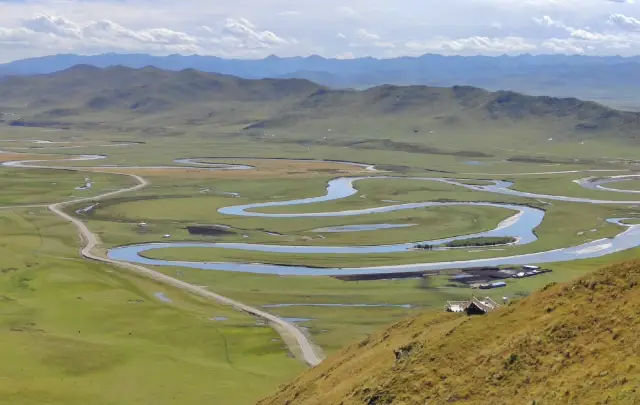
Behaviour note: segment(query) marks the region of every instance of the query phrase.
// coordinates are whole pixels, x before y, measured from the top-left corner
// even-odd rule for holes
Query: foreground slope
[[[480,404],[594,404],[598,403],[635,404],[640,400],[640,344],[637,338],[640,332],[640,260],[608,267],[569,285],[550,285],[542,291],[487,316],[477,317],[444,313],[430,313],[408,319],[347,348],[283,388],[275,395],[262,401],[259,405],[331,405],[436,404],[457,403]]]

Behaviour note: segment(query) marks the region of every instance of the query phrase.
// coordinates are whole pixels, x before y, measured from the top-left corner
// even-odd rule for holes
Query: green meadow
[[[328,180],[344,176],[452,177],[468,184],[486,184],[488,178],[514,181],[514,189],[535,193],[618,200],[640,200],[639,195],[583,189],[573,181],[593,173],[527,175],[539,172],[598,169],[628,170],[635,153],[619,139],[582,141],[568,136],[552,142],[533,128],[534,120],[518,127],[509,125],[451,130],[435,119],[420,121],[421,133],[415,134],[411,125],[392,120],[339,119],[303,121],[291,127],[270,129],[268,137],[239,131],[238,124],[184,127],[177,136],[148,135],[134,125],[129,128],[44,132],[35,128],[2,127],[0,138],[49,139],[83,146],[76,149],[29,148],[28,153],[88,153],[109,155],[102,161],[56,164],[84,168],[97,165],[176,166],[175,159],[199,156],[210,162],[246,163],[248,158],[332,159],[377,164],[379,173],[343,168],[278,167],[256,164],[257,171],[223,173],[190,170],[126,171],[142,175],[152,183],[145,189],[104,199],[92,211],[79,215],[104,243],[101,250],[132,243],[183,241],[254,243],[323,246],[396,244],[475,233],[492,229],[515,212],[492,207],[435,207],[360,216],[316,218],[259,218],[219,215],[219,208],[235,205],[323,196]],[[0,209],[0,320],[0,396],[12,404],[184,404],[202,402],[229,405],[250,405],[307,367],[289,354],[276,332],[247,315],[139,277],[117,268],[84,260],[78,254],[80,244],[75,229],[42,208]],[[465,299],[478,292],[450,280],[451,271],[425,278],[350,282],[327,277],[284,277],[157,266],[158,271],[256,307],[283,304],[298,305],[264,308],[282,317],[302,319],[299,324],[326,353],[332,353],[382,327],[417,311],[441,309],[446,301]],[[299,206],[266,208],[262,212],[283,213],[339,211],[426,201],[479,201],[530,205],[547,211],[533,244],[499,250],[469,248],[443,252],[417,251],[396,254],[342,255],[277,254],[217,249],[168,249],[146,252],[149,257],[175,260],[257,262],[328,267],[353,267],[472,259],[550,250],[614,236],[624,229],[604,221],[611,217],[640,217],[640,211],[633,205],[595,205],[533,199],[475,191],[436,182],[406,179],[369,179],[356,182],[357,194],[341,200]],[[1,168],[0,172],[1,204],[5,207],[66,201],[135,185],[131,176],[59,170]],[[612,262],[637,257],[639,248],[593,260],[551,264],[552,273],[521,280],[508,280],[507,288],[485,293],[497,300],[522,297],[553,282],[568,281]],[[369,232],[338,233],[314,232],[317,228],[379,224],[416,224],[410,227]],[[230,227],[228,234],[191,235],[186,228],[193,225],[222,225]],[[87,176],[95,184],[91,190],[75,190]],[[137,141],[142,143],[124,147],[103,146],[113,142]],[[71,214],[92,204],[83,202],[65,208]],[[612,186],[632,189],[635,180]],[[308,304],[344,304],[353,306],[312,306]],[[154,125],[153,117],[146,117],[144,125]],[[393,139],[396,143],[380,142],[378,138]],[[33,144],[24,142],[13,146],[28,147]]]
[[[62,222],[43,209],[0,211],[0,356],[3,360],[0,365],[0,402],[19,405],[40,403],[63,404],[149,404],[174,404],[207,401],[211,403],[250,404],[304,368],[300,362],[291,358],[278,335],[270,328],[256,324],[255,319],[230,309],[128,273],[120,269],[83,260],[78,257],[78,239],[72,226]]]

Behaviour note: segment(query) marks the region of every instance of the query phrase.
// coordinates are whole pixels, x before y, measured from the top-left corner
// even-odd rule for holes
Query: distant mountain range
[[[329,59],[318,56],[283,58],[272,56],[258,60],[243,60],[223,59],[218,57],[191,55],[154,56],[143,54],[118,54],[110,53],[96,56],[58,55],[14,61],[0,66],[0,76],[47,74],[67,69],[78,64],[100,67],[121,66],[136,68],[151,66],[165,70],[178,71],[188,69],[231,75],[249,79],[274,78],[296,78],[305,79],[334,88],[353,88],[362,89],[386,84],[443,86],[468,85],[494,90],[511,90],[533,95],[546,95],[560,97],[575,97],[601,102],[618,108],[640,110],[640,92],[635,91],[640,85],[640,57],[609,57],[550,55],[529,55],[492,57],[482,56],[464,57],[429,54],[418,57],[405,57],[390,59],[360,58],[356,59]]]

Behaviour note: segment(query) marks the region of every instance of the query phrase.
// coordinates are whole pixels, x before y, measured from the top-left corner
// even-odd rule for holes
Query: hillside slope
[[[12,125],[66,128],[141,131],[148,133],[162,133],[169,127],[175,135],[197,127],[209,131],[212,126],[231,133],[242,131],[250,137],[261,138],[265,130],[279,132],[276,142],[311,142],[364,149],[413,150],[426,142],[469,144],[469,136],[497,134],[499,144],[518,134],[518,145],[526,139],[545,143],[551,134],[555,139],[576,142],[593,139],[636,145],[640,137],[640,114],[615,110],[596,103],[576,99],[525,95],[508,91],[493,92],[469,86],[442,87],[385,85],[362,91],[330,89],[303,79],[273,79],[251,80],[193,70],[165,71],[150,67],[139,69],[120,67],[101,68],[79,65],[64,71],[43,76],[15,77],[0,81],[0,109],[18,114],[22,119],[8,122]],[[434,132],[446,138],[437,140]]]
[[[503,121],[514,122],[539,119],[554,120],[559,124],[573,124],[573,130],[586,132],[615,130],[632,132],[640,130],[637,114],[615,110],[593,102],[584,101],[573,98],[558,98],[542,96],[530,96],[508,91],[492,92],[469,86],[455,86],[450,88],[421,86],[396,86],[386,85],[362,91],[342,91],[320,90],[312,94],[293,109],[259,124],[263,127],[281,127],[293,122],[309,119],[314,119],[362,117],[407,116],[423,119],[428,117],[452,125],[470,121],[476,124],[480,121]]]
[[[255,108],[267,105],[278,106],[282,103],[298,101],[323,88],[307,80],[293,79],[284,80],[280,79],[248,80],[232,76],[206,73],[190,69],[177,72],[166,71],[151,67],[133,69],[119,66],[102,69],[85,65],[79,65],[53,74],[25,77],[10,77],[0,82],[0,105],[18,107],[25,122],[32,121],[66,122],[78,117],[89,117],[99,115],[95,120],[104,121],[118,121],[122,118],[134,119],[144,115],[163,114],[170,116],[183,116],[187,110],[197,109],[200,114],[205,117],[231,111],[245,103]]]
[[[429,313],[406,320],[347,348],[306,373],[271,397],[261,401],[259,405],[336,405],[483,404],[640,404],[640,283],[640,260],[607,268],[571,284],[549,286],[542,291],[489,315],[480,317],[443,313]]]

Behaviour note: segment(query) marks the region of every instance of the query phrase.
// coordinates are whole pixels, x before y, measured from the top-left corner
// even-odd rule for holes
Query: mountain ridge
[[[78,64],[89,64],[99,67],[121,65],[134,68],[140,68],[151,65],[161,69],[177,71],[190,68],[213,73],[227,74],[250,79],[273,78],[297,78],[308,79],[333,88],[367,88],[385,84],[410,85],[452,86],[465,84],[494,90],[511,90],[533,95],[570,96],[604,102],[614,106],[635,106],[640,109],[640,96],[630,89],[635,84],[640,84],[640,57],[605,57],[574,55],[532,55],[526,54],[515,56],[448,56],[429,54],[416,57],[335,59],[317,56],[282,58],[273,55],[263,59],[225,59],[213,56],[189,55],[154,56],[143,54],[108,54],[88,56],[70,54],[49,56],[20,60],[0,65],[0,75],[25,75],[53,73]]]
[[[511,91],[491,91],[467,85],[449,87],[384,85],[363,90],[333,89],[302,79],[251,79],[187,69],[175,72],[151,67],[136,69],[120,66],[99,68],[89,65],[77,65],[66,70],[44,75],[10,77],[0,82],[0,91],[5,106],[23,106],[13,110],[22,117],[8,124],[19,126],[68,127],[83,124],[87,127],[118,128],[145,130],[172,127],[178,131],[195,126],[225,126],[257,136],[267,129],[283,130],[289,133],[316,134],[318,130],[335,128],[344,134],[358,137],[357,147],[384,148],[392,144],[401,147],[404,136],[389,137],[385,130],[423,138],[437,130],[464,133],[481,129],[518,130],[523,127],[533,127],[539,138],[545,140],[551,132],[557,137],[598,138],[612,137],[636,143],[640,130],[639,114],[617,110],[590,101],[546,96],[530,96]],[[369,132],[368,143],[360,136]],[[333,137],[332,142],[344,141]]]

